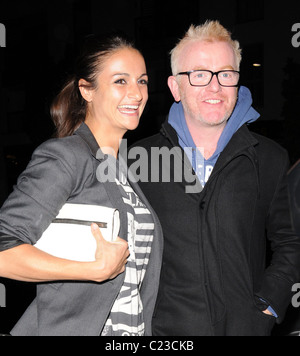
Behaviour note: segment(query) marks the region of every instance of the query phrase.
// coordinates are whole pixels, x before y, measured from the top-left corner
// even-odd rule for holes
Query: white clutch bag
[[[120,226],[119,211],[113,208],[109,208],[95,205],[73,204],[66,203],[62,208],[57,216],[45,231],[39,240],[34,246],[56,257],[83,262],[95,261],[96,242],[91,231],[91,224],[96,223],[99,227],[104,238],[108,241],[113,241],[118,237]]]

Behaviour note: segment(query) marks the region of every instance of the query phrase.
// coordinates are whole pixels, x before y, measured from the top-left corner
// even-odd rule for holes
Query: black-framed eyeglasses
[[[189,81],[191,86],[199,87],[203,87],[209,85],[212,80],[214,75],[216,75],[219,84],[224,87],[237,87],[239,82],[240,76],[240,72],[233,70],[222,70],[217,72],[213,72],[208,70],[190,70],[192,71],[181,72],[176,75],[186,75],[189,77]]]

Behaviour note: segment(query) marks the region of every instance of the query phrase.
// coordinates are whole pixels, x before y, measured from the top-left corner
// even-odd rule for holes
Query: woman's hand
[[[97,224],[92,224],[91,228],[92,232],[97,244],[97,247],[95,255],[96,262],[94,263],[95,271],[94,269],[95,276],[91,279],[97,282],[101,282],[105,280],[114,278],[125,271],[125,267],[127,260],[129,256],[128,244],[124,239],[119,238],[114,242],[109,242],[104,239],[100,230]]]

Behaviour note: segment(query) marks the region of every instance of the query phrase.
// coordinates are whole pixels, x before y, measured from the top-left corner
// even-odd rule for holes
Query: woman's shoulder
[[[61,138],[51,138],[39,145],[34,151],[33,156],[38,155],[45,155],[59,158],[60,159],[68,160],[72,161],[79,157],[83,156],[85,151],[88,153],[88,149],[83,141],[79,136],[75,135]]]

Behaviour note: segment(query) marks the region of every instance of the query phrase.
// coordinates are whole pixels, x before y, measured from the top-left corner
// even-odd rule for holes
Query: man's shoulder
[[[259,144],[258,146],[260,150],[264,150],[263,151],[272,153],[277,155],[284,156],[287,154],[287,150],[278,142],[268,137],[255,132],[251,131],[251,134],[255,137]]]
[[[157,147],[161,146],[164,142],[164,138],[162,134],[160,133],[158,133],[151,136],[141,139],[134,143],[131,147],[142,147],[147,149],[153,147]]]
[[[285,166],[283,167],[289,166],[289,160],[290,162],[288,151],[278,142],[266,136],[259,134],[255,132],[251,132],[251,133],[257,141],[257,145],[254,146],[257,152],[257,156],[259,161],[260,161],[262,166],[266,167],[280,167]]]
[[[160,131],[155,134],[152,135],[141,139],[135,142],[132,146],[133,147],[142,147],[148,149],[152,147],[164,147],[168,146],[170,147],[177,146],[178,144],[178,139],[177,134],[175,130],[168,122],[169,121],[165,121],[162,125]]]

